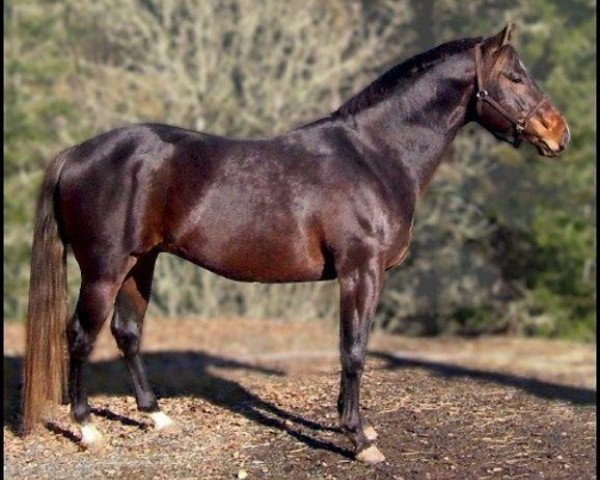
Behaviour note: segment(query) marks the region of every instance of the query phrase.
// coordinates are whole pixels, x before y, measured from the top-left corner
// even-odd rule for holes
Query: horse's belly
[[[173,252],[196,264],[227,278],[241,281],[269,283],[314,281],[333,277],[328,269],[324,255],[318,243],[297,236],[283,235],[267,235],[256,237],[248,234],[228,239],[197,239],[180,246]]]
[[[312,281],[316,281],[329,278],[324,270],[324,263],[305,263],[300,265],[296,263],[288,262],[284,259],[273,258],[269,261],[262,263],[234,262],[218,263],[203,262],[202,266],[224,277],[239,281],[265,283],[305,282]]]

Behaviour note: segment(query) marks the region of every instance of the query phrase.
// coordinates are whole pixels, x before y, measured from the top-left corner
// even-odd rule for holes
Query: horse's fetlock
[[[83,404],[79,404],[71,406],[71,415],[74,421],[82,425],[88,423],[91,413],[91,409],[88,403]]]
[[[155,396],[152,392],[144,392],[139,395],[137,399],[137,406],[139,411],[147,413],[151,413],[160,411],[158,403]]]

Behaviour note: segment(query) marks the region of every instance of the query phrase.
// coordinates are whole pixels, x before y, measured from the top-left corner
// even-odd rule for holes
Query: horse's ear
[[[499,33],[494,36],[489,38],[487,43],[490,50],[498,50],[505,45],[509,44],[512,38],[512,34],[514,29],[514,24],[510,21]]]
[[[510,21],[500,33],[502,36],[502,46],[503,46],[509,43],[512,39],[513,32],[515,28],[515,24],[511,22]]]

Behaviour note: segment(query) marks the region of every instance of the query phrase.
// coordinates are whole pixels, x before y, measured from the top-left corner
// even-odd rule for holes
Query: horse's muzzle
[[[535,135],[525,134],[525,136],[530,143],[535,147],[540,155],[552,158],[559,156],[566,150],[571,138],[570,129],[565,121],[563,130],[557,135],[554,131],[552,135],[545,135],[541,136]]]

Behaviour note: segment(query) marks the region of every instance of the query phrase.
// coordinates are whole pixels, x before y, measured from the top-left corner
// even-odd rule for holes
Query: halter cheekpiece
[[[482,117],[483,102],[487,103],[503,116],[511,123],[513,130],[513,134],[512,145],[517,149],[522,141],[522,136],[532,115],[536,111],[548,100],[548,96],[544,95],[538,102],[523,115],[518,117],[509,111],[492,98],[490,97],[488,92],[484,87],[482,72],[482,60],[481,45],[479,42],[475,47],[476,85],[477,90],[476,95],[476,106],[477,114]]]

